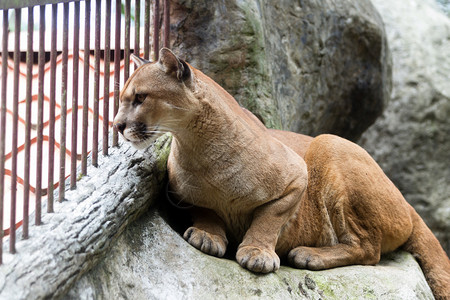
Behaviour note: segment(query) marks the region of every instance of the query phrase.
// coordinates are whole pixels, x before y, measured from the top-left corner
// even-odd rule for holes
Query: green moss
[[[325,278],[320,276],[315,276],[314,279],[318,289],[322,291],[322,295],[327,299],[329,298],[331,299],[335,299],[336,297],[335,292],[333,288],[333,284],[329,284],[331,283]]]
[[[77,177],[77,181],[81,180],[84,176],[82,173],[79,173]]]
[[[369,288],[364,288],[363,290],[365,299],[377,299],[377,295],[376,297],[374,290]]]
[[[155,155],[156,159],[156,166],[158,170],[162,173],[167,169],[167,163],[170,152],[172,137],[173,136],[169,133],[164,135],[156,140],[152,147],[152,150]]]
[[[243,39],[246,46],[246,62],[245,69],[242,70],[243,76],[246,80],[242,95],[240,100],[241,104],[251,111],[261,119],[267,127],[272,128],[281,129],[281,122],[276,105],[272,96],[271,85],[267,63],[265,48],[265,40],[261,20],[256,7],[250,2],[243,2],[240,7],[243,11],[245,16],[245,22],[241,32],[240,38]]]

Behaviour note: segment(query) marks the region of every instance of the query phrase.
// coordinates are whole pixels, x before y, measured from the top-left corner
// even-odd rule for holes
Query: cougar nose
[[[114,124],[115,127],[123,136],[123,132],[126,127],[126,124],[124,123],[118,123]]]

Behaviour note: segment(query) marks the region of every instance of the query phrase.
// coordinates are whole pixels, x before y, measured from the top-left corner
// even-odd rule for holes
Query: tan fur
[[[230,95],[211,79],[175,56],[169,49],[161,49],[160,62],[150,63],[134,58],[141,65],[129,79],[121,93],[121,106],[114,122],[126,139],[132,142],[138,147],[144,147],[164,132],[172,131],[173,139],[168,165],[170,186],[184,202],[194,205],[193,213],[194,223],[184,234],[185,240],[208,255],[224,256],[228,242],[227,235],[240,241],[236,256],[240,265],[252,271],[265,273],[277,270],[280,264],[279,256],[286,257],[294,267],[318,270],[353,264],[377,264],[381,254],[402,248],[413,253],[419,262],[436,298],[443,299],[450,295],[450,262],[437,240],[418,215],[367,152],[354,143],[333,135],[321,135],[315,138],[288,132],[266,129],[254,115],[240,107]],[[146,130],[157,130],[154,134],[145,134]]]

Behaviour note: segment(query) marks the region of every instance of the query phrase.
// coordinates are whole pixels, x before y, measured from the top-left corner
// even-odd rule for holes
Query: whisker
[[[160,125],[154,128],[156,130],[162,130],[166,132],[172,132],[173,130],[173,126],[170,127],[166,126]],[[150,128],[148,129],[152,129],[153,128]],[[175,122],[174,124],[176,124]]]
[[[171,120],[163,122],[166,124],[162,125],[159,125],[159,128],[162,129],[169,131],[172,131],[174,127],[176,127],[179,123],[179,121],[174,120]]]
[[[142,133],[145,135],[149,135],[150,137],[150,135],[159,134],[164,134],[167,132],[161,131],[147,131]]]
[[[189,109],[184,108],[176,106],[172,104],[166,103],[166,104],[172,108],[185,111],[188,111]]]

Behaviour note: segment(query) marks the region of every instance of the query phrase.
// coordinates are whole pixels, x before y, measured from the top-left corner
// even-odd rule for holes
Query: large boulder
[[[394,85],[392,99],[384,113],[362,137],[360,144],[369,151],[380,164],[383,169],[399,188],[407,200],[413,205],[436,235],[448,253],[450,252],[450,96],[450,19],[440,11],[432,0],[372,0],[383,17],[393,58],[393,79]]]
[[[261,1],[257,0],[226,1],[179,0],[174,2],[173,49],[219,83],[243,105],[255,113],[268,126],[314,135],[326,132],[333,133],[355,140],[370,126],[381,113],[388,100],[391,89],[391,62],[381,18],[369,0],[352,1],[348,0]]]
[[[283,266],[275,273],[264,275],[254,274],[242,268],[233,260],[216,258],[202,253],[191,246],[175,231],[170,227],[159,211],[153,210],[132,225],[128,227],[102,262],[78,281],[65,297],[66,300],[87,299],[262,299],[433,299],[432,294],[417,263],[410,254],[403,252],[394,253],[385,257],[377,266],[352,266],[323,271],[311,271],[294,269]]]

